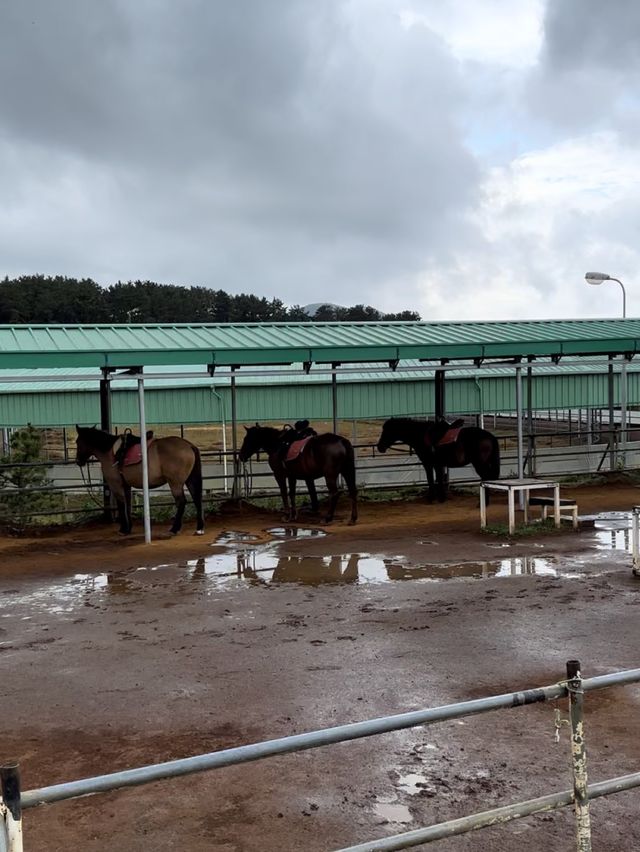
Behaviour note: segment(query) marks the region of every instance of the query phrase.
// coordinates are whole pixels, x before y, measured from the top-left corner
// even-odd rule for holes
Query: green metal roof
[[[120,367],[191,364],[240,365],[271,365],[301,362],[355,362],[419,359],[429,360],[601,354],[606,353],[640,353],[640,320],[635,319],[489,322],[438,322],[294,323],[160,325],[127,325],[65,326],[60,325],[0,326],[0,368],[59,367]]]

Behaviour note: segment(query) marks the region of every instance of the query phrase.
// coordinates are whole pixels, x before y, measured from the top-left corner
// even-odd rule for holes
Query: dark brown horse
[[[409,445],[420,460],[426,472],[428,483],[428,499],[433,500],[435,495],[443,503],[447,495],[446,468],[463,467],[471,463],[481,480],[497,480],[500,474],[500,452],[498,442],[492,433],[475,426],[464,427],[461,420],[452,424],[445,421],[431,421],[406,418],[391,418],[385,422],[377,446],[379,452],[384,453],[394,443],[404,443]],[[437,488],[434,485],[434,471]]]
[[[202,469],[200,453],[197,447],[179,436],[153,439],[148,445],[149,488],[153,489],[168,484],[175,501],[177,511],[172,523],[171,533],[176,534],[180,531],[186,503],[184,488],[185,484],[193,499],[197,514],[196,535],[204,533],[204,523],[202,501]],[[142,489],[142,462],[118,467],[114,457],[122,437],[92,427],[86,428],[76,426],[77,431],[76,448],[76,463],[82,467],[94,455],[100,462],[104,479],[117,501],[121,534],[131,533],[131,488]]]
[[[333,519],[338,498],[338,476],[343,475],[351,500],[351,515],[349,523],[354,524],[357,519],[357,496],[354,453],[352,445],[346,438],[329,433],[309,438],[302,451],[294,460],[285,461],[281,449],[286,430],[257,425],[246,429],[246,435],[239,453],[240,460],[244,462],[262,450],[267,454],[269,465],[279,486],[288,520],[296,520],[295,498],[297,480],[305,481],[310,494],[312,510],[318,512],[318,501],[314,480],[325,477],[330,499],[326,522],[330,523]]]

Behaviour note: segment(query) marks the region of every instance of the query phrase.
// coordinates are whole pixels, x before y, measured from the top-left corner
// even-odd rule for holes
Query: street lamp
[[[586,272],[585,279],[590,285],[599,285],[606,281],[614,281],[620,284],[622,290],[623,300],[623,313],[622,311],[623,318],[626,318],[626,294],[624,286],[620,280],[604,273],[596,272]]]
[[[626,362],[623,354],[623,359],[621,364],[620,379],[621,427],[620,438],[622,447],[626,444],[627,397],[627,387]],[[586,272],[585,279],[590,285],[599,285],[606,281],[614,281],[620,284],[622,291],[623,300],[622,307],[622,316],[626,319],[626,294],[624,286],[620,280],[605,273],[595,272]],[[613,464],[613,453],[612,455],[612,466]]]

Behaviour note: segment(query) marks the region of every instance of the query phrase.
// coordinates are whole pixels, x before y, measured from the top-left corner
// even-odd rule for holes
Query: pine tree
[[[47,475],[47,467],[42,463],[42,432],[29,424],[13,433],[10,442],[11,453],[0,457],[0,487],[4,493],[0,493],[0,522],[8,526],[15,532],[23,532],[37,513],[52,507],[53,496],[50,492],[33,490],[50,485],[51,481]]]

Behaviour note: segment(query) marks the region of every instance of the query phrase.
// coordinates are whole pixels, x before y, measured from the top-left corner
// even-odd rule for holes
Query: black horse
[[[431,502],[436,495],[441,503],[446,499],[447,489],[445,468],[460,467],[472,464],[481,480],[497,480],[500,474],[500,452],[498,442],[492,433],[476,426],[464,427],[462,419],[454,422],[418,420],[409,418],[391,418],[385,422],[377,446],[379,452],[384,453],[393,443],[404,443],[409,445],[423,464],[428,480],[428,498]],[[437,488],[434,487],[434,471]]]
[[[354,449],[346,438],[330,433],[310,437],[299,456],[289,461],[283,458],[281,449],[286,430],[257,425],[246,429],[246,435],[239,453],[240,461],[245,462],[262,449],[267,455],[269,464],[279,486],[288,520],[296,520],[295,494],[297,480],[306,481],[311,500],[312,511],[318,512],[318,500],[314,481],[324,476],[329,493],[330,499],[326,522],[330,523],[333,519],[338,498],[337,480],[340,474],[344,478],[351,500],[351,515],[349,523],[354,524],[357,519],[357,497]]]

